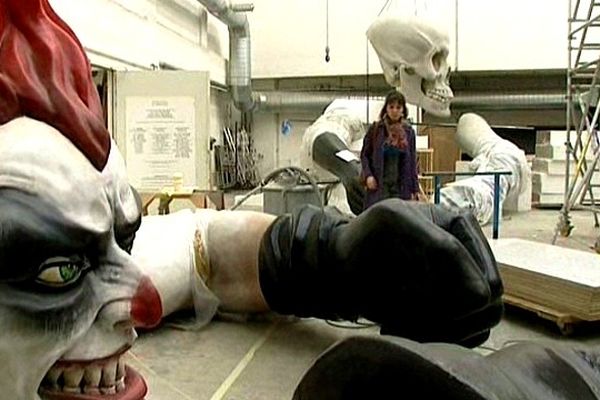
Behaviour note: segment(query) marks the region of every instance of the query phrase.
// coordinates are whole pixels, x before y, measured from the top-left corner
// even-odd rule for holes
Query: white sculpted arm
[[[461,149],[474,159],[471,163],[473,172],[508,171],[511,175],[501,175],[499,183],[499,197],[501,210],[506,201],[516,202],[518,197],[530,198],[530,193],[526,193],[531,183],[531,170],[527,162],[524,152],[511,142],[498,136],[484,119],[477,114],[469,113],[460,117],[456,131],[456,139]],[[491,220],[493,210],[494,192],[494,178],[491,174],[482,176],[475,176],[455,182],[441,189],[441,202],[444,204],[472,209],[480,223],[485,224]]]
[[[210,264],[210,277],[207,284],[220,301],[220,310],[228,312],[253,313],[270,311],[263,297],[258,280],[258,261],[259,247],[264,233],[276,217],[270,214],[248,211],[223,211],[197,210],[195,217],[199,220],[205,219],[205,213],[212,213],[206,234],[208,259]]]
[[[149,276],[160,294],[164,317],[178,310],[195,308],[198,324],[203,325],[209,322],[217,311],[251,313],[268,311],[268,307],[263,299],[258,281],[258,251],[262,235],[275,217],[269,214],[246,211],[220,211],[199,209],[195,213],[188,209],[167,215],[144,217],[135,239],[132,254],[145,274]]]
[[[332,174],[342,182],[343,186],[338,192],[334,190],[331,204],[336,205],[342,212],[358,214],[362,211],[364,190],[359,180],[361,167],[359,158],[351,151],[352,144],[358,141],[363,137],[366,130],[365,110],[368,104],[362,100],[337,99],[331,103],[320,117],[306,129],[303,139],[303,151],[306,167],[317,175],[319,179],[327,178]],[[374,105],[372,109],[378,109]]]

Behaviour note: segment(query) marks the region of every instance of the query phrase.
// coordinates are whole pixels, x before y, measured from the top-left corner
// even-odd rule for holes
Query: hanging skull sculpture
[[[103,125],[101,110],[85,54],[71,30],[54,14],[46,0],[4,0],[0,5],[0,166],[0,351],[0,385],[3,399],[143,399],[147,388],[140,375],[124,365],[120,358],[131,347],[136,336],[134,326],[154,327],[159,321],[162,313],[160,296],[150,280],[143,275],[128,252],[141,217],[139,204],[125,177],[124,163]]]
[[[450,116],[449,106],[453,96],[449,83],[449,75],[450,69],[447,59],[449,52],[449,39],[447,34],[425,21],[416,17],[383,16],[375,20],[367,31],[367,36],[378,56],[386,81],[401,92],[409,103],[416,105],[435,115],[442,116]]]

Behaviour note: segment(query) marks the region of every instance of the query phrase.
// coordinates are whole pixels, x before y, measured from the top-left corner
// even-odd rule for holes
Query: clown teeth
[[[116,394],[116,387],[117,386],[113,385],[109,387],[100,387],[100,391],[102,395],[112,395]]]
[[[119,359],[117,367],[116,379],[120,380],[120,379],[125,377],[126,373],[125,368],[125,362]]]
[[[102,376],[102,369],[98,368],[87,368],[85,369],[84,378],[85,382],[87,386],[87,387],[96,388],[99,386]]]
[[[61,393],[99,395],[113,395],[121,391],[125,390],[125,363],[118,357],[114,357],[106,360],[93,362],[88,364],[76,363],[66,366],[54,366],[49,370],[44,379],[42,387],[47,391]]]
[[[81,394],[82,392],[80,387],[74,387],[64,386],[63,388],[63,392],[73,394]]]
[[[99,388],[97,387],[84,386],[83,393],[86,394],[94,396],[99,396],[103,393],[101,393]]]
[[[124,390],[125,388],[125,377],[121,377],[116,383],[116,388],[117,392],[120,392]]]
[[[45,380],[45,384],[50,386],[51,389],[56,391],[60,390],[60,386],[58,384],[58,379],[62,376],[64,369],[62,368],[57,367],[53,367],[46,375]]]
[[[114,359],[107,362],[102,369],[102,387],[110,387],[115,385],[115,379],[116,377],[118,360]]]
[[[84,376],[84,370],[74,366],[66,368],[63,374],[64,382],[65,389],[64,390],[70,393],[76,393],[80,392],[79,390],[79,386]]]

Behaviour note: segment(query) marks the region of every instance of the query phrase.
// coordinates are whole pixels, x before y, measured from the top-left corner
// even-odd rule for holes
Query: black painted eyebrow
[[[135,219],[131,221],[120,221],[116,217],[114,227],[114,232],[117,243],[123,250],[130,252],[135,236],[141,225],[142,217],[142,201],[140,195],[134,187],[130,186],[130,188],[134,197],[137,208],[137,215]]]
[[[93,232],[62,219],[59,211],[39,198],[13,189],[2,189],[0,193],[0,282],[16,282],[34,278],[38,273],[38,269],[41,263],[50,257],[65,256],[87,252],[102,238],[104,233]]]

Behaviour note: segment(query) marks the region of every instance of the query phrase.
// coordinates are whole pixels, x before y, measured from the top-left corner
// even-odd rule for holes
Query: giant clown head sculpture
[[[449,53],[449,39],[446,33],[424,20],[414,17],[384,16],[378,18],[372,23],[367,32],[367,37],[378,55],[387,83],[397,88],[405,97],[407,102],[421,107],[432,114],[440,116],[450,116],[449,108],[453,95],[448,83],[450,68],[447,61]]]
[[[123,364],[121,357],[131,346],[136,336],[134,326],[154,326],[159,322],[162,311],[160,297],[149,279],[142,274],[128,253],[141,218],[137,197],[126,181],[123,161],[104,126],[99,99],[92,81],[88,61],[73,32],[55,14],[46,0],[1,0],[0,5],[0,327],[0,386],[2,399],[93,399],[128,400],[143,399],[147,388],[141,376]]]

